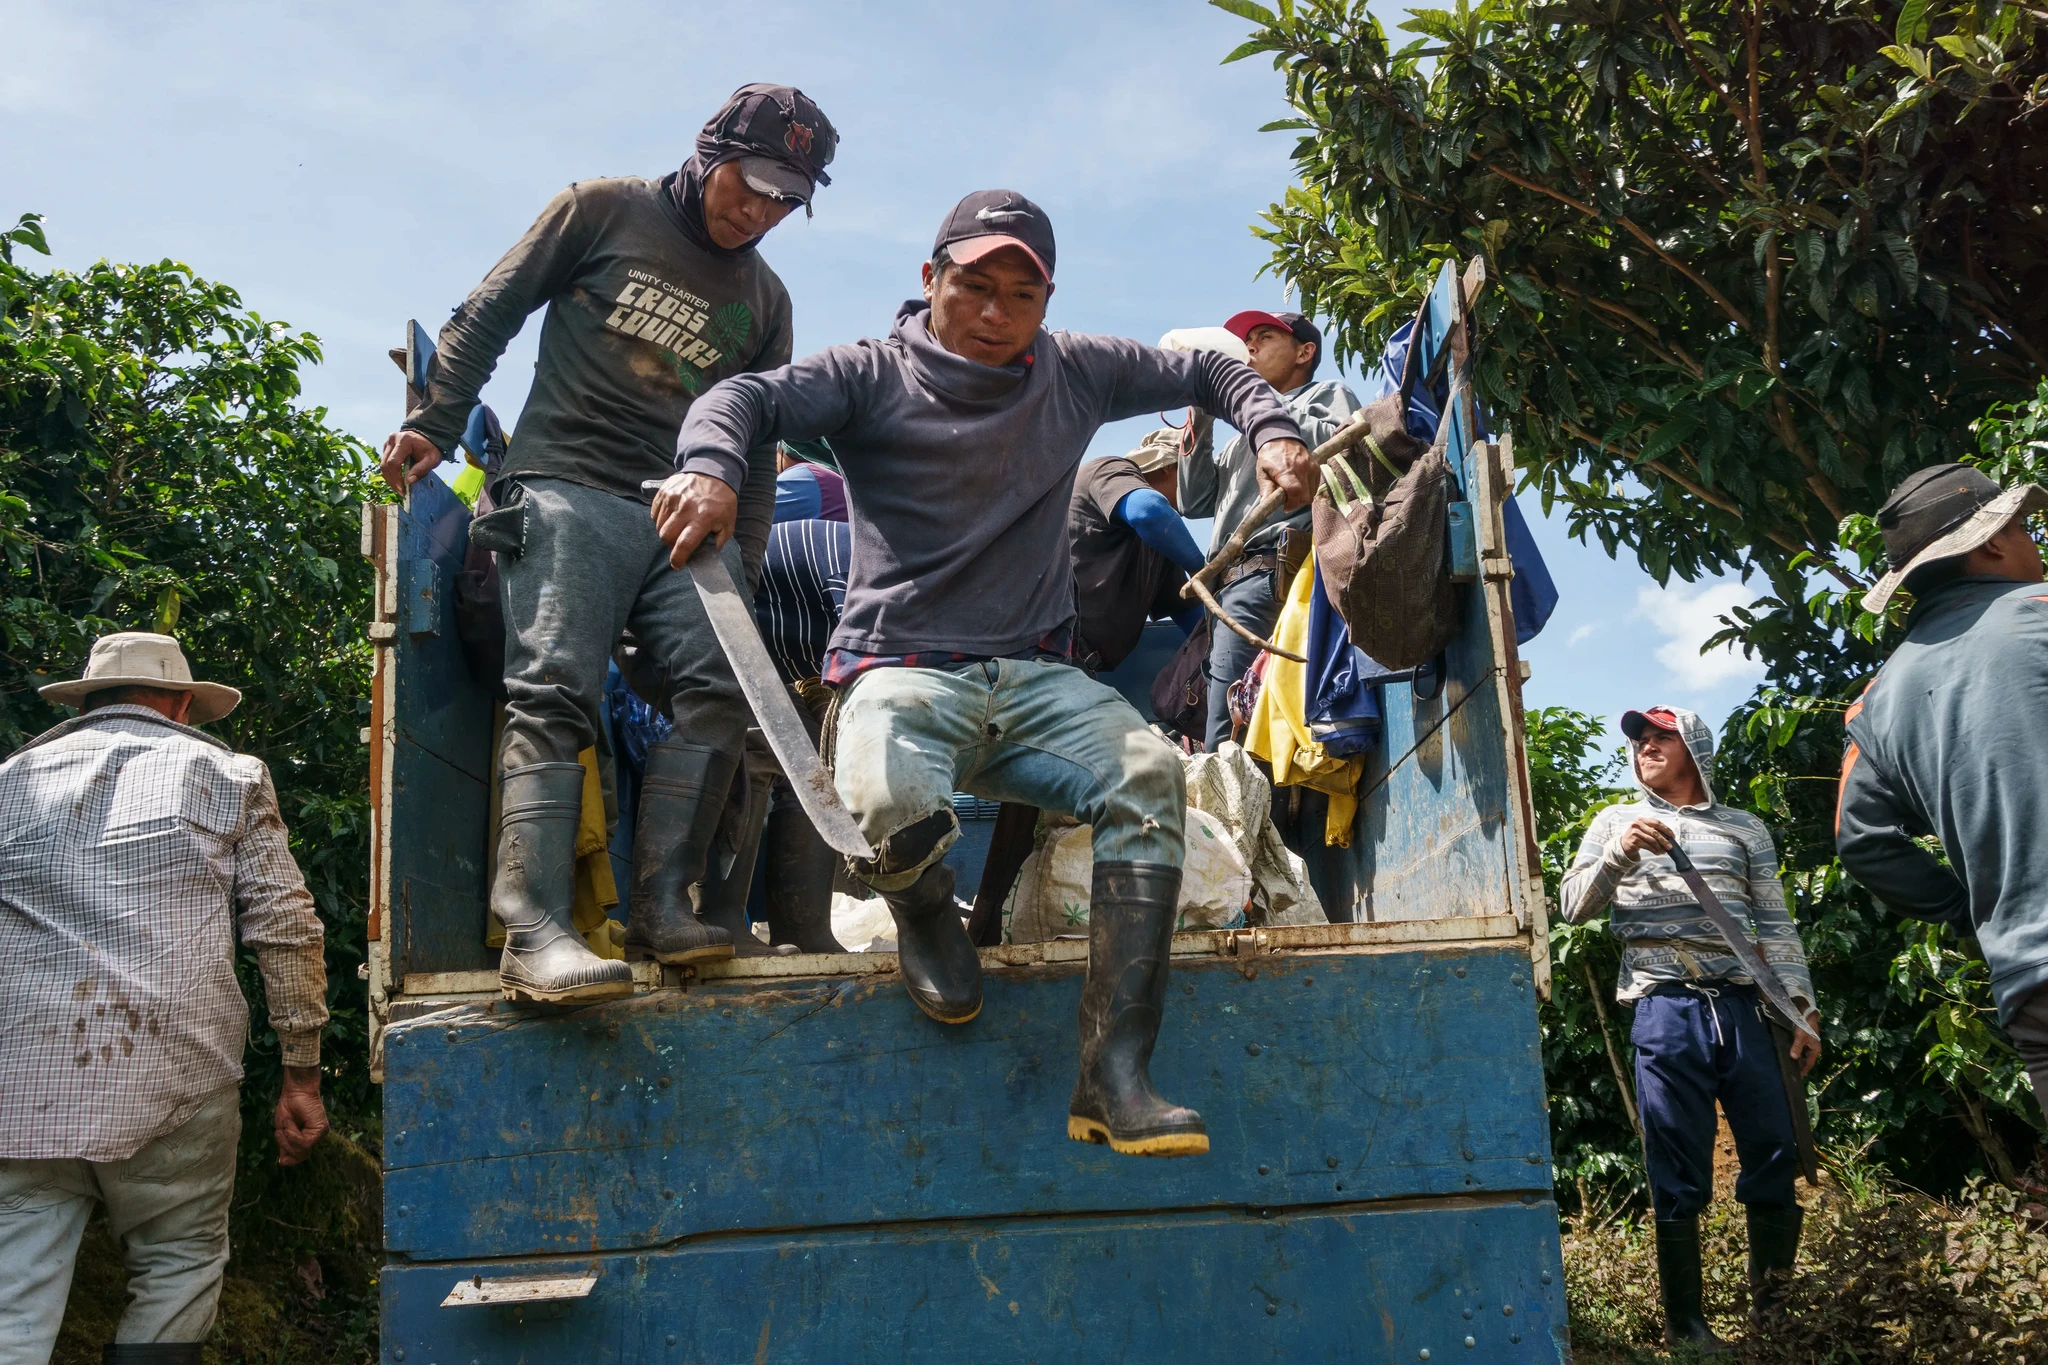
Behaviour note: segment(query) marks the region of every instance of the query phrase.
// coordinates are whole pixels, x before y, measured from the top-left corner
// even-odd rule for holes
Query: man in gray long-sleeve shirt
[[[791,86],[749,85],[736,92],[700,132],[692,160],[660,182],[628,177],[578,182],[564,190],[443,327],[425,402],[385,444],[384,476],[401,491],[451,449],[499,356],[533,310],[546,306],[538,365],[494,498],[499,508],[471,524],[472,543],[496,551],[506,629],[502,812],[492,910],[507,928],[499,979],[508,999],[535,1002],[601,999],[631,991],[629,967],[597,958],[573,928],[573,847],[583,781],[577,755],[597,738],[608,657],[627,630],[677,731],[649,750],[640,803],[625,954],[674,964],[733,955],[731,935],[694,915],[688,889],[702,877],[749,713],[688,576],[674,572],[646,514],[641,482],[670,473],[676,431],[696,397],[726,376],[784,365],[790,357],[791,311],[786,289],[755,250],[760,239],[828,179],[837,135],[818,107]],[[775,495],[772,439],[738,453],[751,473],[744,509],[727,483],[699,475],[677,491],[724,516],[718,544],[751,584],[762,558]]]
[[[1093,827],[1090,967],[1081,1007],[1081,1073],[1070,1107],[1069,1136],[1134,1154],[1185,1155],[1208,1150],[1200,1115],[1159,1098],[1146,1071],[1163,1004],[1182,855],[1183,784],[1177,755],[1116,693],[1063,662],[1075,612],[1066,516],[1076,467],[1101,423],[1189,403],[1222,414],[1258,445],[1260,468],[1299,505],[1311,492],[1310,454],[1276,393],[1245,365],[1214,353],[1169,353],[1122,339],[1042,330],[1055,265],[1053,232],[1041,208],[1010,190],[970,194],[946,218],[924,273],[924,299],[903,305],[889,338],[833,348],[783,369],[727,380],[694,405],[678,440],[676,480],[706,472],[736,486],[749,476],[744,453],[765,439],[829,437],[846,478],[854,541],[843,615],[832,639],[824,680],[840,686],[834,773],[840,794],[879,855],[856,870],[887,899],[897,924],[902,974],[918,1007],[943,1023],[966,1023],[981,1007],[979,965],[958,914],[943,854],[957,837],[951,791],[1071,812]],[[653,510],[680,564],[710,528],[665,487]]]
[[[2048,622],[2042,553],[2027,532],[2026,517],[2048,509],[2048,490],[2030,483],[2003,490],[1976,469],[1950,463],[1919,471],[1905,479],[1878,514],[1891,570],[1864,599],[1866,609],[1883,616],[1895,590],[1916,595],[1905,638],[1845,717],[1847,739],[1837,813],[1837,847],[1847,870],[1894,913],[1952,925],[1979,940],[2001,1022],[2022,1056],[2040,1103],[2048,1104],[2048,839]],[[1946,864],[1918,840],[1937,835]]]
[[[1325,350],[1320,330],[1303,314],[1247,310],[1231,316],[1222,326],[1246,344],[1250,366],[1278,390],[1309,445],[1320,445],[1359,410],[1358,400],[1340,380],[1314,380]],[[1179,508],[1186,517],[1214,517],[1210,552],[1213,557],[1262,495],[1252,442],[1244,433],[1217,447],[1213,416],[1193,411],[1179,463]],[[1269,519],[1247,542],[1244,555],[1229,569],[1217,592],[1221,606],[1261,636],[1271,635],[1290,585],[1286,578],[1304,559],[1310,531],[1307,508]],[[1205,667],[1209,698],[1205,747],[1213,752],[1233,733],[1227,693],[1257,659],[1258,649],[1227,629],[1214,630]]]

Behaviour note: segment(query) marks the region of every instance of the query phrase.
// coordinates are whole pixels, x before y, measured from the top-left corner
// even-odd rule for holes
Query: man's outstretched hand
[[[662,540],[670,547],[670,563],[673,568],[682,568],[708,536],[715,547],[722,548],[734,531],[737,513],[737,493],[731,486],[712,476],[695,473],[677,473],[664,481],[653,502],[651,514]]]
[[[405,494],[412,484],[442,462],[444,455],[429,439],[416,431],[401,430],[388,436],[381,449],[381,472],[388,485],[401,495]]]
[[[1264,442],[1256,451],[1256,474],[1262,493],[1277,486],[1284,495],[1286,508],[1291,511],[1306,505],[1314,495],[1317,479],[1317,469],[1311,450],[1300,440],[1284,438]]]
[[[282,1091],[273,1115],[274,1134],[279,1151],[279,1164],[286,1167],[302,1162],[329,1127],[320,1092],[320,1073],[317,1067],[288,1067],[284,1069]]]

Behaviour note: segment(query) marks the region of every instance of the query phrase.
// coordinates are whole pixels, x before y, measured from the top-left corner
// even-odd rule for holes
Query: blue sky
[[[384,354],[412,315],[434,329],[559,187],[589,175],[666,173],[687,156],[694,130],[732,88],[752,79],[796,83],[825,107],[844,139],[814,220],[792,217],[763,248],[794,297],[798,354],[882,330],[915,281],[941,214],[967,190],[1001,185],[1025,192],[1049,210],[1061,243],[1053,325],[1156,339],[1162,332],[1285,301],[1248,226],[1288,185],[1291,135],[1255,131],[1284,113],[1281,78],[1263,61],[1216,64],[1244,35],[1244,22],[1198,3],[760,3],[723,7],[636,2],[593,7],[549,0],[489,4],[129,5],[10,0],[6,30],[17,59],[0,70],[0,214],[45,213],[57,263],[173,257],[239,289],[250,308],[319,335],[328,359],[307,376],[308,398],[372,445],[403,415],[400,379]],[[1547,631],[1529,646],[1532,705],[1569,705],[1614,719],[1625,707],[1659,701],[1694,707],[1716,723],[1752,689],[1762,670],[1738,656],[1698,656],[1719,612],[1754,595],[1733,581],[1659,588],[1635,565],[1569,539],[1528,494],[1523,503],[1563,596]],[[484,396],[511,424],[531,374],[537,320],[517,339]],[[1095,453],[1127,450],[1150,422],[1105,429]]]

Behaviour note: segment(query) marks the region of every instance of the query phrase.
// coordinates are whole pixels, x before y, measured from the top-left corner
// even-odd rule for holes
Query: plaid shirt
[[[121,1160],[186,1121],[206,1097],[239,1081],[249,1013],[234,970],[236,935],[257,954],[285,1064],[315,1065],[326,1018],[322,928],[288,843],[268,771],[261,762],[142,706],[111,705],[67,721],[31,741],[0,765],[0,1158]]]

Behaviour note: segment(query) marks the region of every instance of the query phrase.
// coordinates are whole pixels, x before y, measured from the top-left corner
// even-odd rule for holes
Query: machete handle
[[[1674,840],[1672,846],[1667,855],[1672,859],[1676,870],[1681,873],[1695,871],[1695,866],[1680,845]]]

